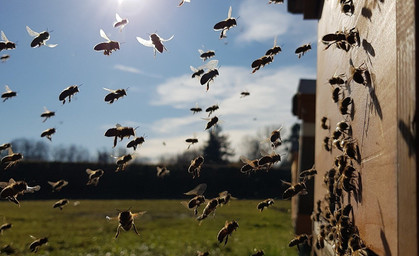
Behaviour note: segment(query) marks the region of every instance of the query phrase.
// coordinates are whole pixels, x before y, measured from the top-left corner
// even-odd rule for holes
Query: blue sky
[[[88,148],[94,156],[97,149],[112,149],[113,139],[104,136],[104,132],[118,123],[124,126],[138,126],[137,136],[146,135],[146,142],[138,151],[140,156],[157,159],[160,155],[179,154],[187,148],[186,138],[196,136],[200,139],[199,146],[207,137],[205,130],[207,112],[192,115],[189,109],[197,103],[202,108],[217,104],[221,107],[214,114],[219,116],[224,133],[228,134],[238,157],[243,153],[243,137],[255,136],[257,132],[267,126],[287,128],[297,120],[291,113],[291,98],[295,93],[300,78],[315,78],[316,73],[317,21],[304,21],[302,15],[293,15],[286,12],[287,4],[275,5],[259,0],[193,0],[177,8],[179,1],[159,0],[90,0],[60,1],[54,0],[32,1],[15,0],[11,1],[1,1],[0,14],[2,18],[0,28],[17,46],[15,50],[2,51],[0,55],[9,54],[11,59],[0,64],[0,92],[4,92],[5,84],[18,93],[16,97],[0,103],[0,113],[2,120],[0,143],[9,142],[16,138],[40,139],[41,131],[54,126],[58,131],[53,135],[51,145],[74,144]],[[198,49],[215,50],[221,73],[210,86],[209,91],[191,76],[190,65],[197,67],[205,63],[199,58]],[[168,50],[154,57],[153,50],[138,43],[135,36],[147,38],[149,33],[156,32],[164,39],[174,35],[174,39],[164,44]],[[275,36],[283,51],[275,57],[274,62],[252,74],[250,64],[273,46]],[[30,48],[31,38],[26,31],[25,25],[37,32],[51,31],[50,44],[59,44],[54,48]],[[121,43],[120,49],[107,56],[92,49],[96,44],[104,41],[99,34],[100,29],[104,30],[110,39]],[[228,7],[232,5],[232,17],[236,17],[238,26],[229,30],[225,39],[219,40],[219,32],[212,29],[215,23],[227,18]],[[63,89],[75,84],[83,84],[71,102],[63,105],[57,98]],[[128,88],[127,96],[111,104],[105,103],[104,98],[107,93],[102,87],[113,89]],[[294,54],[295,48],[310,42],[313,49],[300,59]],[[129,19],[129,23],[121,32],[113,26],[116,14]],[[40,115],[44,106],[57,115],[43,123]],[[240,91],[250,91],[250,97],[240,98]],[[125,146],[128,140],[124,139],[119,145]]]

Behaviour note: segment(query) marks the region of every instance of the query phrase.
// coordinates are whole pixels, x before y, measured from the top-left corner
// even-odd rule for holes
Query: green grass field
[[[196,250],[209,251],[210,255],[251,255],[255,249],[262,249],[266,255],[297,255],[297,248],[289,248],[288,243],[293,237],[290,214],[290,201],[276,201],[272,207],[261,212],[256,209],[258,201],[250,200],[233,200],[228,205],[217,208],[215,217],[210,216],[199,224],[195,219],[192,211],[187,210],[178,200],[80,200],[80,205],[74,206],[74,199],[62,210],[52,208],[54,201],[26,201],[22,199],[20,208],[16,205],[6,201],[0,202],[0,225],[6,222],[12,223],[12,228],[4,231],[0,238],[0,247],[10,244],[15,250],[14,255],[31,255],[28,246],[32,241],[29,234],[39,238],[46,236],[49,240],[48,244],[42,246],[36,255],[90,255],[109,255],[192,256],[196,255]],[[145,215],[139,217],[134,221],[141,236],[136,235],[133,230],[126,232],[122,230],[118,238],[114,240],[118,221],[108,221],[105,216],[115,216],[119,213],[115,209],[125,210],[130,207],[133,212],[148,211]],[[229,239],[227,245],[219,244],[216,237],[218,232],[224,225],[225,221],[238,220],[239,227]]]

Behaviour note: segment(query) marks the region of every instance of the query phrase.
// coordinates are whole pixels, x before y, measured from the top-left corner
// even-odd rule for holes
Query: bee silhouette
[[[49,32],[45,31],[39,33],[32,30],[30,27],[26,26],[26,29],[29,35],[33,37],[35,37],[34,38],[31,43],[31,47],[33,48],[42,46],[43,45],[52,48],[56,47],[59,44],[46,44],[46,40],[47,42],[50,38],[50,36]]]
[[[297,54],[298,58],[301,58],[302,55],[303,57],[305,53],[311,49],[311,44],[309,43],[310,44],[306,44],[299,47],[295,50],[295,54]]]
[[[149,47],[153,47],[154,49],[154,56],[156,56],[156,51],[162,53],[164,49],[165,50],[167,51],[166,47],[164,46],[162,42],[166,42],[171,40],[175,37],[174,36],[173,34],[169,39],[165,39],[161,38],[158,34],[154,33],[149,36],[150,40],[146,40],[140,37],[136,37],[137,41],[143,45]]]
[[[120,31],[122,31],[123,28],[129,23],[128,19],[122,19],[118,14],[118,13],[115,14],[116,20],[116,21],[113,25],[115,28],[120,27]]]
[[[232,11],[232,7],[230,6],[228,13],[228,17],[224,20],[219,22],[214,25],[214,30],[216,31],[221,30],[220,39],[225,38],[226,38],[226,32],[231,28],[237,25],[236,19],[231,17]]]
[[[0,51],[5,50],[15,49],[16,48],[16,44],[8,40],[8,39],[3,31],[1,31],[1,39],[4,40],[0,42]]]
[[[11,90],[8,85],[5,85],[5,88],[6,92],[2,93],[1,98],[3,98],[3,102],[4,102],[9,99],[13,97],[17,96],[17,92]]]
[[[200,80],[200,84],[202,85],[206,84],[207,86],[207,91],[209,90],[209,86],[210,82],[214,80],[215,77],[219,75],[218,68],[217,70],[218,60],[213,60],[209,62],[208,63],[208,64],[204,67],[210,70],[203,74]]]
[[[64,105],[67,97],[68,97],[68,102],[71,102],[71,97],[78,92],[79,92],[78,86],[77,85],[73,85],[66,88],[61,92],[59,96],[59,100],[63,102]]]
[[[10,57],[10,55],[6,54],[5,54],[1,56],[0,59],[2,62],[6,62]],[[1,41],[0,43],[1,45]]]
[[[114,90],[106,88],[102,88],[105,90],[111,92],[104,97],[105,102],[109,102],[109,104],[111,104],[115,101],[122,97],[127,95],[125,89],[120,89]]]
[[[94,50],[99,51],[103,51],[104,55],[108,55],[109,56],[112,52],[120,49],[119,42],[115,41],[111,41],[102,29],[100,29],[100,36],[106,40],[106,42],[103,42],[98,44],[94,46]]]
[[[211,50],[209,50],[205,52],[201,49],[198,50],[198,51],[200,54],[200,58],[204,60],[202,61],[206,61],[206,60],[215,56],[215,51]]]

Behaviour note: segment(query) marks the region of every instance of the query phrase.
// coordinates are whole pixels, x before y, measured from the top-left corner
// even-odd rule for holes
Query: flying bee
[[[216,125],[219,120],[217,116],[215,116],[211,118],[208,122],[206,126],[205,130],[207,130],[214,126],[215,125]]]
[[[52,141],[52,138],[51,138],[54,133],[55,135],[56,129],[54,128],[50,128],[45,130],[41,133],[41,137],[45,137],[49,140]]]
[[[132,148],[130,147],[134,148],[135,151],[137,147],[142,145],[145,141],[145,140],[144,136],[140,136],[142,137],[136,137],[127,144],[127,148]]]
[[[204,161],[204,157],[203,156],[199,156],[191,160],[190,166],[188,168],[188,173],[192,173],[193,174],[193,178],[198,177],[199,177],[200,173],[200,171],[202,167]]]
[[[228,191],[222,191],[224,192],[220,192],[218,198],[217,197],[218,203],[221,206],[228,204],[231,199],[237,199],[231,195]]]
[[[250,95],[250,92],[246,91],[243,91],[239,94],[241,94],[240,98],[242,98],[246,97]]]
[[[239,226],[237,222],[233,220],[233,221],[230,222],[226,221],[224,227],[218,232],[217,239],[221,244],[224,239],[225,239],[225,241],[224,245],[226,245],[228,241],[228,236],[231,236],[232,232],[236,230]]]
[[[105,90],[109,91],[110,93],[106,95],[104,99],[106,101],[104,102],[109,102],[109,104],[111,104],[115,101],[122,97],[127,95],[125,89],[120,89],[114,90],[106,88],[102,88]]]
[[[305,170],[301,172],[300,173],[299,177],[305,179],[303,180],[308,179],[309,179],[315,175],[317,174],[317,169],[316,171],[314,164],[313,167],[309,169]]]
[[[114,148],[117,144],[117,138],[120,138],[120,142],[125,137],[135,136],[135,129],[131,127],[126,127],[119,125],[121,124],[116,124],[116,126],[117,127],[108,129],[105,133],[104,136],[109,137],[114,137],[114,141],[113,146]],[[136,142],[140,142],[140,140],[139,140],[135,142],[131,145],[137,145]]]
[[[92,185],[97,186],[100,178],[101,177],[103,176],[104,172],[102,169],[92,170],[88,168],[87,167],[86,172],[88,175],[88,179],[89,179],[86,185]]]
[[[48,184],[51,185],[52,189],[52,192],[58,192],[64,187],[68,185],[68,181],[62,179],[55,182],[49,181],[48,180]]]
[[[181,1],[178,5],[178,7],[182,6],[184,2],[190,2],[190,0],[181,0]]]
[[[120,31],[122,31],[122,30],[129,22],[129,20],[125,18],[126,19],[122,19],[118,14],[117,12],[115,15],[116,21],[113,25],[115,28],[120,27]]]
[[[50,38],[50,36],[49,32],[45,31],[39,33],[34,31],[30,28],[27,26],[26,25],[26,29],[29,35],[34,38],[31,43],[31,47],[33,48],[42,46],[43,45],[52,48],[56,47],[59,44],[46,44],[46,40],[47,42]]]
[[[16,204],[20,205],[19,201],[17,200],[17,196],[26,193],[32,193],[40,190],[40,186],[39,185],[32,187],[28,186],[26,182],[24,181],[17,181],[17,182],[12,178],[7,182],[0,182],[0,188],[2,188],[1,192],[0,193],[0,198],[2,199],[6,199]]]
[[[295,50],[295,54],[299,55],[298,56],[298,58],[301,58],[302,55],[303,57],[305,53],[311,49],[311,44],[309,43],[310,44],[306,44],[299,47]]]
[[[3,231],[6,230],[10,229],[12,226],[12,224],[10,223],[5,223],[1,225],[0,228],[0,233],[3,234]]]
[[[34,240],[29,246],[30,251],[36,253],[39,249],[39,247],[48,242],[48,239],[49,238],[45,237],[38,239],[36,237],[32,236],[29,236]]]
[[[352,79],[356,82],[363,85],[366,85],[367,81],[365,77],[365,72],[368,71],[366,67],[362,67],[366,64],[364,63],[362,63],[358,68],[354,67],[351,63],[350,67],[351,79]]]
[[[292,239],[289,243],[289,247],[293,247],[293,246],[297,245],[297,246],[299,250],[299,245],[303,243],[308,242],[309,238],[310,237],[306,234],[301,234],[303,235],[299,235]]]
[[[268,4],[283,4],[284,2],[284,0],[269,0]]]
[[[215,77],[219,75],[218,69],[212,69],[205,73],[203,74],[200,80],[201,85],[207,84],[206,90],[208,91],[209,90],[209,86],[210,82],[214,80]]]
[[[343,99],[344,100],[339,101],[339,110],[342,115],[346,115],[352,113],[347,111],[349,111],[348,109],[349,105],[353,104],[352,103],[352,99],[351,97],[347,97]]]
[[[109,38],[101,28],[100,31],[100,36],[107,41],[95,45],[94,48],[95,51],[104,51],[103,53],[108,56],[114,51],[119,50],[120,48],[119,42],[115,41],[111,41]]]
[[[282,51],[281,47],[276,45],[277,43],[277,37],[275,37],[274,42],[274,43],[273,47],[268,50],[267,51],[265,54],[267,56],[274,56],[280,52]]]
[[[194,72],[191,77],[193,78],[197,77],[198,78],[205,73],[204,69],[200,68],[195,68],[192,66],[190,66],[191,71]]]
[[[6,92],[2,93],[1,98],[3,98],[3,102],[4,102],[9,99],[13,97],[17,96],[17,92],[11,90],[8,85],[5,85],[5,88]]]
[[[119,223],[115,237],[115,240],[119,235],[120,231],[120,227],[121,228],[126,231],[128,231],[132,228],[137,235],[140,236],[138,232],[134,223],[134,219],[146,213],[146,211],[144,211],[136,213],[132,213],[129,208],[128,210],[124,211],[117,210],[119,211],[119,213],[117,217],[112,217],[106,216],[106,219],[110,220],[117,219],[118,219]]]
[[[282,144],[281,134],[280,133],[282,129],[282,125],[279,129],[272,131],[270,136],[269,139],[270,143],[271,141],[271,146],[274,148]]]
[[[189,150],[190,146],[192,146],[194,144],[198,143],[198,139],[196,138],[188,138],[184,141],[187,143],[189,143],[187,150],[188,148]]]
[[[200,58],[204,60],[202,61],[206,61],[206,60],[215,56],[215,51],[211,50],[209,50],[205,52],[203,50],[199,49],[198,51],[200,54]]]
[[[240,159],[245,165],[242,166],[240,170],[240,172],[248,174],[250,174],[251,171],[259,170],[260,168],[259,163],[259,159],[251,160],[248,159],[244,156],[240,156]]]
[[[253,68],[252,73],[254,73],[262,67],[263,67],[268,64],[272,62],[273,62],[273,56],[271,55],[266,55],[252,62],[251,67]]]
[[[6,54],[5,54],[1,56],[0,59],[2,62],[3,62],[7,61],[10,57],[10,55]]]
[[[7,148],[11,148],[11,144],[9,143],[3,143],[5,144],[1,144],[0,147],[0,153],[4,150],[9,149]]]
[[[78,85],[72,85],[66,88],[61,92],[59,96],[59,100],[63,102],[64,105],[67,97],[68,97],[68,102],[71,102],[71,98],[79,91]]]
[[[60,210],[64,209],[62,208],[69,203],[69,200],[65,199],[62,199],[58,201],[53,204],[53,208],[59,208]]]
[[[208,116],[208,117],[215,111],[219,109],[219,106],[217,105],[213,105],[209,107],[205,110],[205,111],[209,113]]]
[[[170,174],[170,170],[168,170],[166,166],[157,166],[156,168],[157,174],[156,172],[157,177],[162,178]]]
[[[307,190],[305,182],[305,180],[294,185],[291,184],[291,183],[281,180],[283,184],[290,186],[289,188],[284,191],[283,195],[283,199],[288,199],[300,193],[300,194],[304,195],[307,194]]]
[[[196,106],[192,108],[190,108],[190,111],[194,112],[193,113],[193,114],[198,113],[202,111],[202,108],[199,107],[197,103],[196,102]]]
[[[281,155],[277,154],[274,150],[271,154],[269,154],[263,150],[261,150],[261,153],[262,157],[258,160],[258,164],[260,167],[265,166],[266,166],[267,172],[270,168],[270,167],[276,163],[281,161]]]
[[[265,208],[267,208],[273,204],[274,204],[274,200],[271,198],[269,198],[262,201],[263,202],[258,203],[257,208],[261,213],[264,209]]]
[[[127,154],[120,157],[113,157],[117,159],[116,160],[117,168],[115,172],[124,171],[128,162],[132,160],[133,158],[134,157],[130,154]]]
[[[232,11],[232,7],[230,6],[228,13],[228,17],[224,20],[219,22],[214,25],[214,30],[216,31],[221,30],[220,39],[225,38],[226,38],[226,32],[231,28],[237,25],[236,19],[231,17]]]
[[[15,49],[16,48],[16,44],[8,40],[8,39],[3,31],[1,31],[1,39],[4,40],[0,42],[0,51],[5,50]]]
[[[41,113],[41,117],[45,118],[44,119],[43,122],[44,122],[49,118],[55,116],[55,112],[54,111],[50,111],[45,107],[44,106],[44,111],[45,112]]]
[[[218,200],[218,198],[214,198],[210,200],[209,200],[203,211],[201,215],[200,215],[196,218],[199,222],[200,221],[204,219],[209,216],[212,212],[215,217],[215,211],[218,205],[219,205]]]
[[[143,45],[149,47],[153,47],[154,49],[154,56],[156,56],[156,51],[163,53],[163,49],[167,51],[166,47],[164,46],[162,42],[166,42],[171,40],[175,37],[174,36],[173,34],[169,39],[164,39],[155,33],[154,33],[149,36],[150,40],[146,40],[140,37],[136,37],[137,41]]]
[[[14,153],[11,147],[9,147],[8,150],[8,155],[4,156],[1,160],[1,166],[5,166],[4,169],[5,170],[12,166],[16,164],[23,159],[23,155],[20,153]]]
[[[207,184],[204,183],[197,185],[195,188],[183,194],[188,195],[194,195],[193,199],[192,197],[188,202],[180,202],[186,207],[194,211],[194,215],[197,215],[199,206],[205,202],[205,198],[203,194],[205,191],[207,187]]]
[[[321,120],[321,125],[322,129],[327,130],[331,129],[330,128],[330,125],[327,123],[329,123],[329,119],[327,117],[323,116]]]

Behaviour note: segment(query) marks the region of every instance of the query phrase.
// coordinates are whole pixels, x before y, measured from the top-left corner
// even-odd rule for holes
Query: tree
[[[46,161],[49,160],[49,145],[43,141],[38,140],[38,141],[28,139],[24,138],[19,138],[17,139],[16,139],[11,142],[12,146],[12,150],[17,153],[21,153],[24,157],[25,161],[26,160]]]
[[[228,136],[221,134],[221,127],[218,125],[213,128],[213,130],[209,130],[209,138],[204,147],[203,151],[205,162],[212,163],[224,163],[229,162],[227,158],[234,155],[234,151],[230,148],[230,143],[228,140]]]

